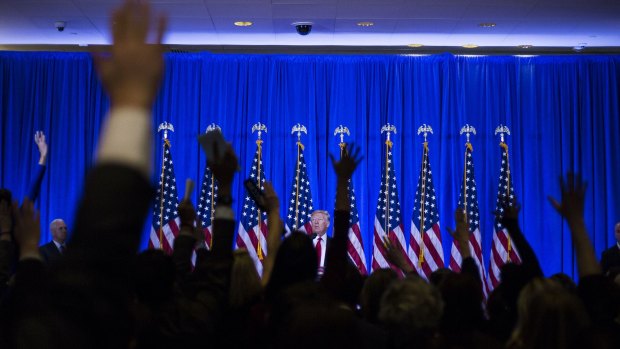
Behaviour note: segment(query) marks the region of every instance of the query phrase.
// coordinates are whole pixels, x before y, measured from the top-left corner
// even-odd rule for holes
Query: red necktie
[[[317,258],[318,262],[318,266],[321,267],[322,248],[321,242],[323,238],[319,237],[316,246]]]

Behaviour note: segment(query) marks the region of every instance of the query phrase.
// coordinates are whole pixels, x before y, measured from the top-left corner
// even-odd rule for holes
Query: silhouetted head
[[[374,270],[366,280],[362,289],[361,296],[361,302],[362,313],[367,322],[374,323],[374,324],[378,323],[378,317],[380,306],[381,298],[387,288],[393,281],[398,280],[398,276],[396,272],[389,268]]]
[[[233,254],[233,263],[231,273],[229,300],[231,307],[238,308],[248,304],[259,296],[262,290],[261,282],[254,263],[246,249],[236,249]]]
[[[133,279],[136,296],[138,300],[147,305],[152,306],[161,304],[171,298],[173,293],[175,277],[175,268],[172,259],[161,250],[155,249],[149,249],[138,254],[135,260],[135,267]]]
[[[306,233],[295,231],[285,238],[279,248],[276,256],[272,273],[266,292],[268,297],[273,297],[287,287],[296,283],[311,280],[315,280],[318,266],[317,262],[316,253],[311,239]]]
[[[518,300],[518,320],[510,341],[515,348],[539,349],[559,349],[576,348],[580,337],[589,324],[588,316],[582,303],[578,297],[568,291],[558,283],[552,280],[538,278],[529,283],[522,291]]]

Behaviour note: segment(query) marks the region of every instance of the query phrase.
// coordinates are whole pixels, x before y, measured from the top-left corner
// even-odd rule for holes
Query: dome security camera
[[[55,24],[55,26],[58,32],[63,32],[66,26],[66,22],[62,21],[56,21]]]
[[[294,22],[296,23],[292,23],[295,27],[296,31],[298,34],[303,36],[307,35],[311,32],[313,23],[311,22]]]

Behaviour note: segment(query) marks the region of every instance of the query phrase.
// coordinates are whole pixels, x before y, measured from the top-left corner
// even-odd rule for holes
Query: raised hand
[[[110,56],[94,55],[96,67],[102,82],[110,97],[113,106],[135,106],[143,108],[150,108],[157,92],[164,68],[162,40],[166,27],[166,19],[162,16],[157,17],[156,32],[154,44],[147,43],[147,37],[150,30],[155,24],[147,2],[138,0],[126,0],[123,6],[114,12],[111,21],[113,43]]]
[[[458,242],[458,247],[463,259],[472,255],[469,249],[469,229],[466,212],[462,208],[458,208],[455,212],[456,230],[455,231],[448,227],[447,229],[450,234],[454,240]]]
[[[180,221],[181,227],[187,226],[193,228],[196,217],[196,212],[192,203],[190,200],[186,199],[179,203],[177,210],[179,214]]]
[[[518,215],[520,211],[521,207],[515,200],[509,201],[511,200],[504,199],[500,202],[502,210],[501,212],[494,212],[495,216],[499,218],[501,224],[505,226],[509,224],[518,220]]]
[[[405,274],[410,273],[414,271],[413,266],[409,263],[408,258],[403,252],[403,251],[396,246],[390,239],[386,234],[382,239],[385,248],[387,253],[386,257],[389,261],[391,263],[401,269]]]
[[[10,233],[12,229],[13,221],[13,210],[12,212],[13,206],[9,202],[5,200],[0,200],[0,234]]]
[[[581,176],[577,174],[568,173],[565,179],[561,177],[560,182],[562,197],[562,202],[560,202],[548,195],[548,199],[552,205],[569,223],[577,219],[583,219],[584,211],[585,194],[587,186],[586,182],[582,181]]]
[[[333,154],[329,154],[334,169],[337,175],[338,179],[345,179],[347,180],[351,178],[353,173],[363,158],[360,154],[360,148],[352,144],[348,144],[345,149],[339,161],[336,160]]]
[[[45,165],[47,155],[48,151],[48,146],[46,142],[46,138],[44,133],[42,132],[44,131],[36,131],[34,137],[35,144],[37,145],[40,155],[39,165]]]
[[[270,212],[275,211],[275,212],[279,212],[280,204],[279,199],[270,181],[265,181],[264,184],[264,195],[265,205],[267,208],[269,213]]]
[[[239,167],[237,157],[232,147],[229,143],[223,156],[208,160],[208,164],[218,182],[218,190],[227,188],[232,184],[233,178]],[[217,144],[215,144],[214,154],[218,154]]]
[[[23,255],[27,253],[32,254],[38,254],[38,245],[40,238],[40,219],[39,212],[34,207],[33,202],[26,198],[20,208],[16,202],[13,203],[13,210],[15,214],[15,237],[20,249],[20,253]]]

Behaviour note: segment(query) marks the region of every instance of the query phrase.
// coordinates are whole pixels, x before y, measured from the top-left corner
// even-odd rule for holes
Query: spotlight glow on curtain
[[[574,257],[568,229],[547,201],[546,195],[560,196],[558,177],[568,171],[580,171],[589,183],[586,206],[586,223],[598,254],[614,242],[613,225],[620,220],[620,141],[620,56],[553,56],[531,57],[493,56],[469,57],[447,55],[423,56],[340,56],[221,55],[203,54],[167,54],[165,79],[154,109],[154,133],[159,122],[172,122],[176,131],[170,135],[177,179],[183,184],[186,177],[199,181],[206,161],[195,138],[213,122],[218,124],[239,155],[242,168],[234,184],[235,209],[240,212],[243,195],[242,182],[252,159],[256,136],[251,133],[251,126],[259,120],[269,128],[263,139],[265,173],[282,199],[286,200],[296,161],[295,137],[289,133],[297,122],[306,126],[305,153],[315,208],[333,210],[335,191],[335,179],[327,153],[338,154],[338,138],[333,136],[334,129],[341,124],[350,128],[352,141],[360,146],[365,158],[353,179],[368,263],[370,259],[375,205],[379,191],[382,148],[381,126],[388,122],[395,125],[398,133],[394,137],[394,160],[405,231],[409,231],[423,141],[415,132],[423,122],[432,126],[435,132],[429,139],[433,172],[442,226],[454,226],[453,213],[457,203],[465,139],[459,135],[460,127],[467,123],[477,128],[477,135],[473,137],[485,264],[488,264],[500,160],[499,139],[492,133],[500,123],[510,127],[511,170],[516,194],[522,205],[522,228],[541,261],[545,273],[564,272],[575,276]],[[44,129],[50,142],[50,157],[39,203],[43,228],[42,242],[50,240],[48,223],[59,216],[71,224],[85,172],[92,163],[101,121],[110,105],[93,70],[91,56],[83,53],[0,52],[0,186],[11,189],[18,199],[25,195],[39,155],[33,141],[34,130]],[[160,135],[156,137],[154,174],[161,160]],[[444,255],[449,257],[450,235],[443,231]],[[144,246],[149,231],[145,223]]]

